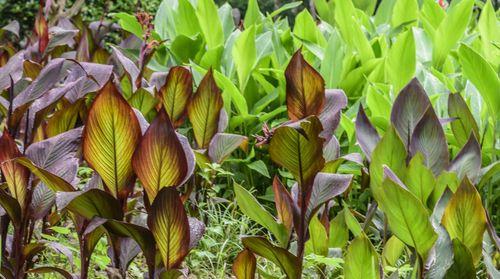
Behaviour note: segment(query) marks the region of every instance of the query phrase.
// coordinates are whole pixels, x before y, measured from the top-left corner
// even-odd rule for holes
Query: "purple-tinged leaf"
[[[199,220],[195,218],[191,217],[188,216],[188,220],[189,226],[190,236],[189,249],[191,249],[197,246],[199,241],[201,240],[205,231],[205,224]]]
[[[124,55],[121,50],[114,46],[110,46],[113,52],[113,54],[117,61],[122,67],[124,71],[130,79],[130,80],[132,87],[132,91],[134,92],[137,90],[136,81],[138,79],[140,72],[138,68],[134,62]]]
[[[65,97],[68,100],[73,103],[82,98],[88,93],[97,91],[101,89],[109,80],[112,74],[113,66],[93,63],[80,62],[79,65],[75,65],[70,68],[67,80],[66,82],[75,81],[79,80],[83,76],[89,76],[92,78],[87,78],[80,82],[77,87],[67,93]]]
[[[308,204],[306,213],[306,217],[307,223],[313,215],[324,203],[329,201],[335,197],[343,193],[349,186],[352,180],[353,176],[351,175],[335,174],[319,172],[316,176],[310,193],[309,194]]]
[[[323,131],[319,135],[328,141],[332,137],[333,133],[338,126],[340,122],[341,114],[341,110],[346,107],[347,103],[347,98],[343,90],[337,89],[326,89],[325,94],[325,103],[323,108],[319,116],[320,121],[323,127]]]
[[[100,189],[90,189],[86,191],[64,192],[56,192],[56,204],[59,210],[66,209],[89,220],[95,217],[99,217],[103,218],[121,220],[123,216],[122,208],[119,201],[110,194]]]
[[[78,34],[79,30],[69,30],[56,26],[54,26],[49,29],[49,31],[51,35],[46,49],[45,50],[46,53],[48,53],[55,49],[58,46],[68,46],[72,47],[75,43],[74,39],[73,38]]]
[[[333,135],[329,141],[327,142],[323,148],[323,156],[325,160],[325,162],[329,162],[339,158],[340,154],[340,145],[336,137]]]
[[[22,212],[19,202],[14,198],[8,194],[3,190],[0,189],[0,205],[8,216],[12,223],[13,223],[14,227],[18,228],[21,224],[21,220]]]
[[[286,228],[290,233],[293,224],[294,214],[294,203],[290,194],[277,176],[275,176],[273,180],[273,185],[274,198],[278,219]]]
[[[466,175],[473,183],[477,182],[480,173],[482,160],[481,157],[481,148],[474,134],[475,133],[471,133],[468,140],[457,155],[452,161],[448,169],[450,171],[456,172],[459,179],[462,180]]]
[[[404,87],[395,100],[391,114],[391,123],[393,124],[407,149],[409,149],[411,137],[415,128],[425,113],[427,109],[431,104],[429,99],[425,91],[417,79],[415,78],[410,81],[410,83]]]
[[[6,89],[11,86],[10,76],[16,84],[22,77],[23,71],[23,62],[25,59],[25,51],[20,51],[13,56],[8,60],[7,64],[0,68],[0,92]]]
[[[377,132],[366,115],[364,109],[360,104],[356,120],[356,136],[358,143],[368,160],[371,160],[371,155],[376,146],[380,140],[380,138]]]
[[[76,276],[71,274],[71,273],[64,269],[56,267],[50,266],[38,266],[40,267],[33,268],[27,271],[27,273],[40,274],[54,273],[58,274],[64,278],[65,279],[74,279],[79,278]]]
[[[208,155],[212,162],[221,164],[231,153],[239,147],[245,150],[248,143],[248,138],[244,136],[234,134],[220,133],[215,134],[210,143],[208,149]]]
[[[435,176],[439,175],[444,170],[448,167],[449,159],[449,153],[445,135],[442,127],[437,116],[432,107],[429,106],[426,112],[416,126],[412,135],[409,148],[412,155],[414,155],[418,152],[421,152],[424,156],[426,166],[431,169]]]

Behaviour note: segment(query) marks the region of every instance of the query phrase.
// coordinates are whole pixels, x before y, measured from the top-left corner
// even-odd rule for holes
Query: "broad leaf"
[[[326,257],[328,254],[328,234],[327,230],[323,224],[317,216],[313,216],[310,221],[308,226],[309,238],[305,244],[305,254],[313,254],[322,256]]]
[[[298,258],[285,249],[275,246],[266,239],[262,237],[243,237],[242,240],[243,245],[254,253],[265,258],[279,266],[289,279],[297,279],[301,277],[301,271],[299,268],[301,265]]]
[[[449,171],[456,172],[458,179],[462,179],[466,176],[474,182],[477,182],[477,179],[480,174],[481,166],[482,162],[481,153],[481,148],[476,138],[472,132],[469,138],[463,147],[452,161],[449,167]]]
[[[299,49],[292,57],[285,71],[286,83],[286,100],[289,118],[293,121],[306,118],[312,115],[319,115],[323,107],[325,100],[325,86],[324,81],[320,74],[310,65],[305,61]]]
[[[162,187],[179,186],[186,176],[188,172],[188,165],[187,158],[182,145],[168,116],[164,109],[162,109],[141,138],[133,156],[132,165],[135,172],[139,178],[147,194],[150,201],[154,200],[157,193]]]
[[[430,101],[426,93],[418,80],[415,78],[407,85],[402,89],[394,102],[391,114],[391,123],[393,124],[404,143],[407,148],[409,147],[412,134],[417,124],[423,116],[430,105]]]
[[[175,126],[179,126],[182,122],[188,103],[192,95],[193,89],[192,82],[193,84],[191,72],[187,69],[181,66],[177,66],[171,68],[167,76],[165,84],[159,91],[159,93],[162,99],[165,110]]]
[[[416,152],[421,152],[424,156],[426,166],[431,169],[434,175],[438,175],[447,168],[449,161],[449,153],[445,135],[443,129],[437,116],[432,107],[428,107],[426,112],[416,126],[412,136],[409,148],[412,155],[418,154]]]
[[[135,114],[130,106],[117,90],[115,86],[112,82],[108,82],[95,99],[89,111],[85,128],[83,134],[83,155],[85,159],[97,172],[101,177],[107,188],[113,196],[122,199],[127,197],[133,186],[134,180],[134,174],[132,168],[132,157],[141,135],[139,123]]]
[[[167,270],[179,267],[180,264],[189,251],[190,235],[190,230],[187,216],[177,190],[172,187],[166,187],[159,191],[151,206],[147,222],[150,229],[153,234],[162,257],[164,266]]]
[[[477,139],[479,136],[479,130],[476,122],[463,98],[458,92],[454,94],[450,94],[448,98],[448,116],[451,118],[456,118],[456,120],[450,123],[453,134],[459,146],[463,146],[467,141],[472,131]]]
[[[221,91],[217,86],[214,79],[212,70],[209,70],[201,82],[197,90],[188,106],[188,116],[191,123],[198,148],[202,149],[207,148],[212,138],[218,130],[220,112],[223,106]]]
[[[95,217],[99,217],[109,219],[114,219],[119,220],[123,218],[122,208],[119,201],[110,194],[99,189],[90,189],[85,191],[61,192],[56,192],[56,204],[59,210],[66,209],[77,215],[79,215],[89,220]]]
[[[427,168],[424,164],[424,158],[421,153],[417,153],[411,160],[409,164],[406,172],[406,176],[403,180],[409,191],[415,195],[422,203],[423,205],[427,205],[427,200],[431,194],[434,189],[436,182],[435,178],[431,170]]]
[[[17,158],[15,161],[20,164],[27,168],[45,184],[53,191],[59,191],[68,192],[75,191],[74,187],[66,181],[60,177],[48,171],[37,166],[27,158],[23,157],[21,158]]]
[[[274,199],[278,218],[281,222],[287,229],[289,232],[291,229],[293,224],[294,210],[294,203],[292,197],[288,191],[276,175],[273,180],[273,186],[272,184],[274,195]]]
[[[468,178],[464,178],[459,188],[453,195],[445,209],[441,222],[448,232],[451,239],[459,239],[470,251],[476,265],[481,257],[483,234],[486,228],[486,217],[484,209],[482,205],[481,198],[479,194]]]
[[[256,259],[252,252],[248,249],[244,249],[237,255],[235,259],[232,267],[233,273],[237,279],[254,279],[256,270]]]
[[[452,244],[453,242],[453,252],[454,254],[453,259],[453,263],[447,271],[444,279],[467,278],[476,278],[476,273],[471,252],[466,245],[465,245],[458,239],[453,239]]]
[[[16,199],[9,195],[4,191],[0,189],[0,205],[3,209],[16,228],[17,228],[21,225],[22,211],[21,207],[19,203]]]
[[[221,164],[231,153],[239,147],[245,150],[248,143],[248,138],[244,136],[234,134],[220,133],[216,133],[210,142],[208,149],[208,155],[211,161],[217,163]]]
[[[255,198],[253,195],[241,186],[235,183],[234,184],[234,188],[236,200],[241,211],[247,216],[251,219],[269,230],[276,238],[282,246],[286,246],[288,239],[289,235],[286,228],[284,224],[278,223],[272,215],[266,210],[263,207]]]
[[[315,177],[313,185],[311,191],[307,194],[308,198],[308,203],[306,213],[306,221],[308,221],[319,208],[320,206],[346,191],[352,180],[352,175],[335,174],[319,172]]]
[[[284,167],[290,171],[301,188],[305,193],[311,187],[315,175],[324,166],[324,159],[322,155],[323,139],[319,137],[322,127],[317,117],[313,116],[301,121],[287,125],[282,126],[276,129],[270,143],[269,150],[270,156],[273,161],[279,165]]]
[[[356,138],[361,148],[368,160],[371,160],[371,155],[376,146],[380,140],[380,138],[377,132],[366,115],[364,109],[360,104],[358,113],[356,119]]]
[[[344,278],[348,279],[353,278],[357,278],[361,279],[368,278],[373,279],[380,278],[379,258],[375,249],[368,238],[363,234],[361,234],[353,240],[349,246],[345,257],[344,274]]]
[[[6,182],[10,193],[19,203],[22,209],[24,207],[27,196],[29,174],[29,170],[23,166],[12,160],[21,156],[22,156],[14,140],[8,132],[7,130],[4,130],[2,137],[0,139],[0,168],[2,172],[2,175]]]
[[[321,112],[319,116],[319,119],[323,127],[323,131],[319,135],[327,141],[331,139],[335,130],[340,123],[341,117],[341,110],[347,106],[347,98],[343,90],[335,89],[327,89],[325,93],[325,103]]]

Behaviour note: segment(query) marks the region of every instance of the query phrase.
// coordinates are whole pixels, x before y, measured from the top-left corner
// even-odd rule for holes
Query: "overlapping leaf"
[[[160,88],[160,96],[162,97],[163,105],[169,117],[176,126],[180,125],[186,110],[188,102],[190,99],[193,91],[192,84],[192,76],[189,70],[180,66],[171,68],[166,78],[165,85]]]
[[[10,194],[18,201],[22,208],[24,207],[26,201],[28,189],[29,170],[13,160],[21,156],[22,156],[14,140],[8,132],[5,129],[2,136],[0,139],[0,168],[7,184]]]

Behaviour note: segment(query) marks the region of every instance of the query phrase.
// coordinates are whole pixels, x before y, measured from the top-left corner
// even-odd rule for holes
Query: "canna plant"
[[[340,120],[340,112],[347,102],[344,94],[337,90],[325,90],[323,78],[307,63],[299,50],[293,56],[285,73],[287,81],[287,104],[290,121],[284,123],[273,129],[269,141],[269,153],[272,160],[289,171],[293,178],[294,184],[290,192],[283,184],[278,177],[274,177],[273,186],[274,197],[278,218],[274,217],[260,205],[250,192],[238,184],[234,184],[236,200],[241,210],[252,219],[268,229],[278,241],[278,246],[260,236],[246,236],[241,239],[246,249],[237,257],[233,269],[238,278],[253,278],[254,274],[245,275],[244,270],[255,270],[255,260],[249,252],[259,255],[278,265],[289,278],[301,278],[303,259],[307,244],[314,245],[313,249],[320,249],[314,244],[308,243],[309,237],[314,237],[318,231],[309,229],[316,221],[318,212],[322,211],[323,218],[328,220],[329,202],[335,197],[346,191],[352,180],[352,175],[336,174],[339,164],[349,156],[341,158],[338,142],[333,133]],[[293,241],[295,247],[293,252],[288,251]],[[323,223],[318,225],[323,229]]]

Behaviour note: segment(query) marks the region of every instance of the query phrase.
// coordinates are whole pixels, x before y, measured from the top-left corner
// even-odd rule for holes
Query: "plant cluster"
[[[68,278],[90,278],[91,258],[97,247],[107,245],[109,258],[106,269],[108,278],[126,278],[132,262],[144,262],[143,278],[178,278],[198,274],[186,261],[199,261],[198,254],[189,251],[215,244],[203,235],[216,231],[225,217],[246,215],[240,221],[226,221],[227,226],[241,226],[234,231],[257,234],[239,236],[241,248],[228,236],[232,246],[222,253],[232,263],[232,274],[216,271],[213,276],[243,279],[277,277],[280,270],[288,278],[384,278],[452,278],[497,277],[500,241],[498,237],[498,151],[500,67],[498,15],[490,1],[476,5],[473,0],[446,2],[403,0],[365,1],[312,0],[313,14],[303,8],[292,25],[281,13],[300,8],[301,2],[288,3],[264,15],[256,0],[249,0],[245,15],[238,15],[228,3],[217,7],[213,0],[163,0],[154,17],[146,12],[112,14],[116,23],[104,19],[90,23],[82,21],[77,8],[53,13],[55,3],[40,1],[32,36],[19,46],[11,38],[19,38],[19,25],[15,20],[0,30],[0,108],[2,135],[0,139],[0,198],[1,276],[8,278],[25,278],[52,273]],[[41,263],[40,256],[50,249],[70,259],[78,253],[80,272],[74,273],[57,264]],[[79,248],[72,252],[52,236],[63,226],[73,228]],[[119,32],[122,41],[115,45],[107,39],[110,32]],[[210,213],[215,207],[223,213],[218,217]]]

